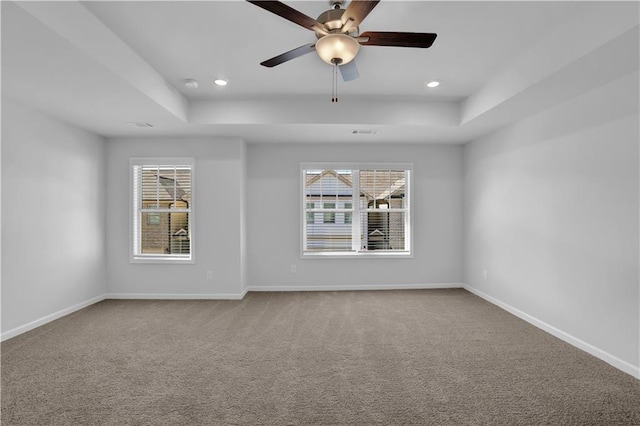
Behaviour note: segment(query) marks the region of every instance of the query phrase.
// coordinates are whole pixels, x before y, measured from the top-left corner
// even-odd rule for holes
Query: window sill
[[[311,252],[305,252],[301,254],[301,259],[363,259],[400,258],[406,259],[409,258],[413,258],[413,254],[407,251],[399,252],[380,251],[378,252],[317,252],[319,253]]]
[[[193,257],[189,258],[179,258],[146,256],[142,257],[137,256],[130,259],[130,263],[135,264],[195,264],[195,260]]]

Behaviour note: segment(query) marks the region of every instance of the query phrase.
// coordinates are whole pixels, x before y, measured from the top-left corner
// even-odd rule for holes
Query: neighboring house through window
[[[370,255],[411,256],[410,219],[410,178],[412,166],[408,164],[355,164],[351,165],[337,164],[307,164],[301,165],[303,201],[302,256],[327,255],[345,256],[360,255]]]
[[[194,259],[192,235],[193,211],[193,178],[194,160],[190,158],[136,158],[130,160],[131,175],[132,212],[131,241],[131,262],[136,263],[140,262],[169,263],[181,262],[192,263]]]

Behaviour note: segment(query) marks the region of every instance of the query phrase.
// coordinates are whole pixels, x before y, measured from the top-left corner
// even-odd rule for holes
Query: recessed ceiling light
[[[428,81],[426,84],[427,87],[432,88],[438,87],[440,85],[440,81],[436,80],[430,80],[432,81]]]
[[[228,84],[228,80],[220,78],[214,80],[214,84],[218,86],[226,86]]]
[[[199,83],[197,80],[193,79],[185,79],[184,82],[185,86],[190,89],[194,89],[198,88],[199,84]]]

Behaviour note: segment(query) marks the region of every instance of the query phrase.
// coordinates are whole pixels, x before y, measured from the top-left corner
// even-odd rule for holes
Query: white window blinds
[[[353,175],[351,170],[319,169],[311,169],[304,172],[305,180],[304,196],[306,208],[305,245],[305,251],[353,251],[353,239],[352,224],[348,222],[353,213]]]
[[[410,255],[410,224],[409,185],[411,165],[375,166],[363,166],[348,168],[326,166],[322,167],[303,165],[302,170],[303,202],[302,255],[325,254],[347,255],[362,254],[401,254]]]
[[[193,261],[192,225],[193,217],[193,159],[135,159],[131,161],[132,179],[132,261]]]
[[[382,169],[384,170],[360,170],[360,196],[361,250],[391,250],[404,251],[406,243],[405,237],[407,213],[407,189],[408,171],[404,170]]]

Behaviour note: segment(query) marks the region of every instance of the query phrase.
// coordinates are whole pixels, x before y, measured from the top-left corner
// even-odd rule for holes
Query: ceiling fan
[[[315,32],[317,41],[299,47],[262,62],[264,67],[273,67],[311,52],[315,50],[322,60],[339,68],[344,81],[354,80],[359,77],[358,70],[353,60],[358,52],[360,46],[384,46],[426,48],[430,47],[438,35],[434,33],[393,32],[380,32],[370,31],[359,34],[359,25],[378,4],[379,0],[370,1],[352,0],[346,9],[341,8],[344,0],[329,0],[332,9],[323,12],[316,20],[279,1],[246,1],[301,26]]]

